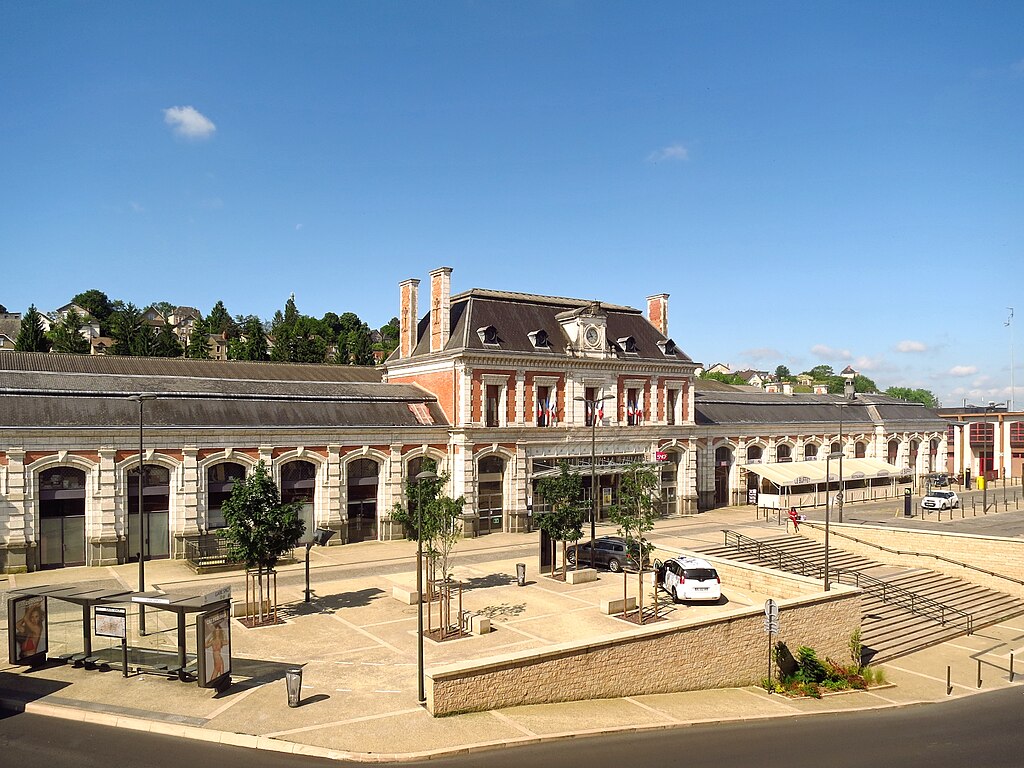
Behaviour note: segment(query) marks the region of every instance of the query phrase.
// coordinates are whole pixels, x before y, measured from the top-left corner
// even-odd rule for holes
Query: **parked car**
[[[938,510],[959,508],[960,502],[959,498],[955,492],[951,491],[932,491],[925,496],[921,502],[922,509],[934,509]]]
[[[692,557],[683,557],[670,560],[664,563],[656,563],[658,585],[672,596],[673,602],[688,601],[706,601],[715,602],[721,600],[721,580],[714,566],[706,560]]]
[[[627,553],[627,543],[624,538],[613,536],[603,536],[595,539],[594,558],[594,566],[598,568],[606,568],[613,572],[621,572],[624,567],[637,568],[636,550],[634,545],[633,551]],[[569,564],[575,566],[578,558],[580,564],[589,567],[591,562],[590,540],[586,540],[571,546],[566,550],[566,558]],[[645,551],[644,562],[645,567],[650,565],[649,552]],[[645,550],[650,546],[645,544]]]
[[[950,478],[945,474],[937,474],[932,477],[931,482],[932,487],[948,487],[950,484]]]

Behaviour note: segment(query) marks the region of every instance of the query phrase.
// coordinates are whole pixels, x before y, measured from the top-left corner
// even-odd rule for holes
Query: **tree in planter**
[[[260,624],[268,617],[264,610],[264,594],[270,597],[269,581],[270,573],[282,555],[294,547],[305,530],[305,524],[298,515],[303,502],[282,504],[277,486],[269,475],[265,462],[261,460],[253,472],[244,479],[235,482],[231,495],[221,506],[227,525],[219,534],[227,541],[231,557],[244,563],[247,569],[257,571],[257,608],[254,614]]]
[[[555,556],[555,541],[562,541],[562,578],[565,579],[567,570],[566,549],[567,541],[578,542],[583,534],[582,528],[586,512],[582,503],[583,497],[583,483],[580,475],[569,471],[568,463],[564,460],[559,463],[559,475],[540,479],[537,485],[537,493],[551,506],[551,512],[538,518],[538,526],[551,538],[552,556],[552,575],[554,574]],[[575,567],[579,568],[579,559],[577,555]]]
[[[635,558],[638,566],[639,604],[640,617],[642,622],[642,609],[644,562],[651,547],[643,535],[653,529],[658,512],[659,473],[650,467],[639,463],[634,463],[624,470],[619,481],[618,503],[612,507],[609,513],[610,520],[617,525],[619,534],[626,540],[627,554]],[[626,597],[626,577],[624,573],[624,601]],[[655,597],[658,592],[655,586]]]
[[[392,521],[403,524],[407,538],[415,540],[421,536],[434,578],[428,578],[428,598],[434,594],[434,584],[438,579],[438,570],[447,598],[439,602],[439,623],[443,637],[452,623],[450,619],[451,607],[450,592],[446,587],[452,576],[452,552],[461,535],[461,518],[465,500],[462,496],[454,499],[442,492],[450,477],[446,472],[434,477],[408,483],[406,489],[406,505],[396,501],[391,514]],[[423,471],[436,472],[436,463],[426,458],[422,464]]]

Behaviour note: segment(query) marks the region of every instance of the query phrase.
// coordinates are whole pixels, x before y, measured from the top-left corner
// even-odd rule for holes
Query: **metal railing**
[[[892,554],[903,556],[927,557],[971,570],[993,577],[1002,579],[1020,585],[1024,585],[1024,580],[1002,574],[944,556],[926,552],[900,550],[860,539],[851,535],[831,529],[830,536],[842,538]],[[815,527],[822,527],[818,523],[803,523]]]
[[[228,543],[219,536],[213,535],[185,538],[185,558],[190,565],[196,568],[205,568],[229,566],[238,562],[230,556]]]
[[[973,633],[973,615],[964,611],[858,571],[829,567],[830,579],[836,583],[850,584],[860,588],[884,602],[900,606],[913,613],[945,624],[963,625],[968,635]],[[818,564],[784,551],[775,546],[729,530],[724,530],[726,546],[733,546],[741,552],[752,554],[760,561],[771,564],[781,570],[824,580],[825,571],[823,564]]]

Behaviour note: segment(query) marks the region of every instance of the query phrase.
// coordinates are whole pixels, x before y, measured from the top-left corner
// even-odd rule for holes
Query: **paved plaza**
[[[520,707],[433,719],[416,701],[416,608],[392,597],[391,586],[412,588],[415,583],[415,544],[408,542],[369,542],[364,544],[312,549],[313,602],[302,603],[303,563],[281,566],[277,583],[284,624],[252,630],[233,621],[234,685],[223,694],[153,675],[131,676],[52,664],[36,670],[0,665],[0,698],[8,707],[228,743],[371,760],[399,759],[584,733],[677,726],[682,724],[785,716],[931,702],[1011,685],[1009,655],[1024,646],[1024,616],[883,665],[891,685],[880,689],[828,696],[821,700],[793,700],[750,687]],[[623,576],[602,572],[597,582],[572,586],[538,575],[536,535],[498,534],[458,542],[455,552],[455,576],[464,586],[463,607],[491,618],[493,633],[425,645],[425,667],[616,634],[632,626],[599,610],[600,601],[622,596]],[[753,508],[743,507],[660,521],[651,539],[663,552],[721,543],[724,527],[761,537],[781,532],[774,521],[758,521]],[[147,562],[148,585],[170,592],[206,592],[230,584],[237,601],[245,592],[240,572],[197,576],[177,560]],[[102,568],[79,568],[14,575],[0,581],[0,590],[68,582],[134,588],[138,567],[128,565]],[[763,604],[766,595],[742,592],[723,583],[724,605],[673,605],[661,595],[662,615],[671,620],[698,617],[737,607]],[[903,523],[889,504],[848,510],[848,521]],[[174,629],[160,613],[151,613],[148,643],[173,649]],[[286,706],[284,670],[303,668],[303,703],[297,709]],[[71,639],[60,634],[81,631],[70,622],[51,631],[51,645]],[[516,585],[516,563],[527,563],[527,586]],[[1019,516],[1009,511],[1003,521],[1012,528]],[[946,688],[946,666],[950,666],[952,691]],[[635,595],[635,575],[628,586]]]

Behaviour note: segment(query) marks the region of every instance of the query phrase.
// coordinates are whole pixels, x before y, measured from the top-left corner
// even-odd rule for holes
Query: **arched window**
[[[763,455],[763,450],[761,446],[756,445],[752,445],[747,447],[747,463],[761,462]]]
[[[866,458],[866,451],[867,447],[865,443],[859,440],[855,445],[855,458]]]
[[[836,441],[831,443],[830,450],[830,454],[837,454],[842,452],[842,447],[840,442]]]
[[[84,470],[68,467],[56,467],[41,471],[39,478],[39,511],[40,519],[39,542],[40,568],[53,568],[86,564],[85,520],[86,478]]]
[[[145,548],[147,559],[162,559],[170,556],[169,517],[170,497],[170,470],[160,465],[144,464],[143,469],[143,507],[146,543]],[[128,550],[128,560],[137,562],[139,554],[139,538],[138,469],[137,465],[127,470]]]
[[[501,532],[503,528],[503,484],[505,465],[505,461],[501,456],[492,455],[480,459],[477,468],[477,503],[479,518],[479,533]]]
[[[246,476],[245,468],[240,464],[233,462],[223,462],[210,466],[207,471],[207,530],[212,530],[225,527],[226,522],[221,509],[222,505],[231,495],[232,490],[236,481],[244,480]]]
[[[777,447],[776,451],[777,461],[780,462],[788,462],[792,461],[792,448],[787,444],[782,444]]]
[[[895,464],[898,458],[899,450],[899,440],[893,439],[888,442],[887,451],[887,459],[890,464]]]
[[[808,443],[804,445],[804,460],[816,460],[818,452],[818,448],[817,444],[813,443]]]
[[[348,517],[348,543],[377,539],[377,502],[380,468],[379,463],[371,459],[362,458],[350,462],[347,466],[347,488],[348,494],[347,511]]]
[[[303,460],[293,460],[281,465],[281,474],[280,493],[282,503],[301,502],[300,517],[305,525],[305,531],[298,541],[303,544],[312,541],[314,529],[315,485],[317,470],[316,465],[311,462]]]

